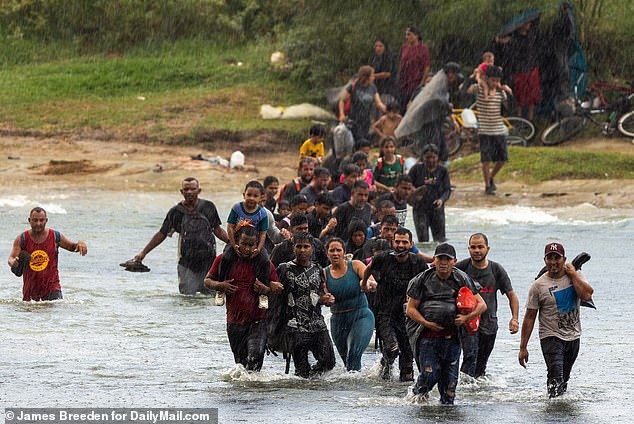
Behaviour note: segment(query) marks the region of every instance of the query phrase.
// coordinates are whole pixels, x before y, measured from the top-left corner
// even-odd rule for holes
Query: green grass
[[[634,155],[608,152],[594,152],[570,150],[562,148],[533,148],[511,147],[509,151],[509,161],[497,176],[501,180],[509,180],[522,181],[528,183],[537,183],[550,180],[577,179],[634,179]],[[452,178],[466,181],[481,181],[481,173],[479,154],[472,154],[452,162],[449,167]]]
[[[170,132],[170,121],[188,121],[191,128],[210,127],[235,131],[263,128],[279,129],[293,133],[305,132],[310,123],[306,121],[264,121],[259,118],[260,104],[288,105],[305,101],[316,102],[320,99],[275,74],[269,67],[270,50],[254,45],[239,47],[214,45],[198,40],[192,40],[133,50],[123,55],[102,55],[73,57],[64,47],[51,47],[50,60],[25,64],[5,62],[0,71],[0,122],[9,127],[49,132],[124,127],[129,129],[142,128],[150,133],[163,134]],[[29,56],[17,47],[5,46],[4,49],[15,48],[17,55]],[[32,48],[31,44],[23,44],[22,49]],[[9,56],[5,50],[0,57]]]

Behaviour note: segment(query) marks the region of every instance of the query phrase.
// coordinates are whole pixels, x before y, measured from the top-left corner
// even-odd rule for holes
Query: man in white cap
[[[549,397],[553,398],[565,394],[571,370],[579,351],[581,330],[580,321],[580,302],[591,300],[593,289],[583,276],[573,265],[566,262],[564,247],[559,243],[554,242],[545,245],[544,260],[547,272],[533,282],[530,288],[526,305],[526,311],[522,326],[520,348],[518,357],[520,365],[526,368],[529,356],[527,346],[533,329],[536,316],[539,310],[539,335],[541,347],[547,368],[547,386]]]

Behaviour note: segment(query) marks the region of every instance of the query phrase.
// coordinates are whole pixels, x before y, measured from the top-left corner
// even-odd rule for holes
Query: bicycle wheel
[[[448,118],[443,124],[443,130],[445,138],[447,145],[449,157],[455,154],[461,149],[463,142],[461,135],[455,130],[452,119]]]
[[[549,146],[557,145],[571,138],[582,130],[587,123],[587,118],[579,116],[574,116],[570,117],[567,117],[547,127],[543,132],[541,136],[541,140],[544,145]]]
[[[519,117],[510,116],[512,117],[505,117],[511,126],[509,129],[509,136],[516,136],[522,138],[527,142],[531,140],[535,134],[535,127],[529,120]]]
[[[624,114],[618,121],[618,130],[624,135],[628,137],[634,137],[634,110]]]
[[[527,141],[523,138],[519,136],[512,135],[508,135],[506,139],[507,145],[510,146],[527,147]]]

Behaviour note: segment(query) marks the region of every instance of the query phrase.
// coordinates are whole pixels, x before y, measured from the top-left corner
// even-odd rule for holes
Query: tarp
[[[413,134],[420,130],[422,126],[446,117],[447,113],[447,105],[449,98],[447,77],[444,71],[437,72],[429,83],[425,85],[418,95],[413,99],[411,104],[395,131],[396,138],[399,138]]]

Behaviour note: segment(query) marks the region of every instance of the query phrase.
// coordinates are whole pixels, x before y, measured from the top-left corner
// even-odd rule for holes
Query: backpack
[[[383,166],[383,158],[381,157],[380,156],[377,160],[377,167],[379,174],[382,170]],[[402,168],[404,169],[404,161],[401,155],[397,154],[396,157]]]
[[[185,257],[194,261],[198,260],[203,261],[208,260],[215,252],[215,237],[210,222],[199,210],[202,204],[200,201],[198,205],[193,211],[187,210],[181,203],[176,208],[183,213],[180,231],[180,249],[181,257]]]

